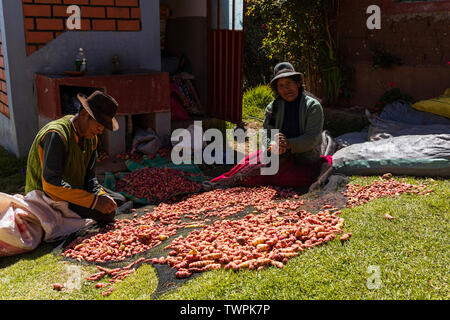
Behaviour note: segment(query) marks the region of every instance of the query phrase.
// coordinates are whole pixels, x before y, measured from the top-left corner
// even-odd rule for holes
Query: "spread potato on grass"
[[[130,220],[119,220],[98,233],[75,239],[62,254],[73,259],[99,262],[112,261],[121,261],[158,245],[163,241],[176,234],[177,230],[192,226],[189,222],[182,222],[182,217],[187,215],[191,220],[197,220],[202,229],[192,231],[185,237],[180,235],[172,240],[164,249],[169,251],[166,257],[147,259],[142,258],[133,264],[141,262],[156,264],[165,264],[177,270],[176,278],[188,278],[193,274],[217,269],[234,270],[246,269],[260,271],[267,267],[273,266],[283,269],[288,260],[299,255],[302,251],[335,239],[337,234],[343,233],[344,219],[339,216],[342,211],[325,204],[316,215],[301,209],[305,200],[297,200],[298,196],[288,190],[279,190],[281,194],[293,197],[282,202],[274,201],[277,191],[269,186],[258,188],[233,188],[225,190],[215,190],[190,197],[186,200],[172,204],[162,204],[141,217]],[[399,182],[391,177],[386,175],[367,186],[347,185],[347,190],[343,193],[352,207],[380,197],[397,196],[403,193],[411,193],[424,195],[429,193],[426,185],[414,185]],[[108,274],[113,276],[110,282],[114,282],[120,274],[120,281],[134,270],[129,267],[107,270],[97,266],[102,271],[89,277],[88,280],[95,281]],[[248,214],[242,219],[223,219],[232,216],[248,206],[255,207],[254,214]],[[339,238],[341,242],[349,240],[353,233],[347,232]],[[208,225],[211,216],[216,216],[222,218]],[[101,294],[108,295],[112,293],[114,287],[110,287]],[[98,288],[106,287],[97,283]]]
[[[191,237],[161,239],[168,240],[167,255],[157,261],[150,260],[138,268],[134,265],[127,270],[100,271],[97,267],[80,265],[84,275],[81,289],[71,292],[64,286],[68,276],[60,272],[46,272],[47,269],[64,268],[61,261],[45,251],[45,246],[32,253],[17,257],[6,258],[0,262],[0,295],[2,299],[32,298],[75,299],[82,297],[89,299],[149,299],[157,278],[151,263],[170,263],[171,259],[184,258],[177,264],[180,277],[199,272],[204,274],[189,281],[182,286],[163,295],[162,299],[304,299],[344,299],[348,298],[377,299],[407,298],[438,299],[448,298],[448,230],[449,206],[447,197],[450,187],[448,180],[422,180],[407,178],[409,184],[418,186],[417,192],[402,194],[397,190],[392,197],[388,194],[380,193],[383,198],[373,197],[370,201],[339,210],[331,208],[322,208],[322,216],[333,219],[331,214],[345,220],[345,228],[340,219],[334,227],[339,226],[344,231],[339,238],[351,233],[350,241],[341,242],[336,239],[310,249],[298,250],[295,241],[302,241],[301,237],[307,235],[305,228],[294,228],[295,224],[302,220],[302,204],[290,193],[288,201],[278,202],[270,209],[263,204],[268,194],[262,194],[261,208],[241,219],[230,219],[246,204],[245,200],[250,198],[248,192],[226,202],[230,194],[218,195],[216,200],[204,193],[205,198],[196,200],[204,204],[197,211],[192,209],[195,196],[171,205],[163,204],[140,218],[130,219],[127,226],[143,218],[165,227],[171,226],[160,221],[180,221],[176,225],[189,230],[194,226]],[[210,236],[230,226],[254,228],[253,223],[264,230],[263,225],[277,214],[260,214],[272,210],[279,210],[278,217],[287,216],[287,221],[279,220],[289,234],[281,234],[286,238],[277,241],[295,239],[292,247],[299,251],[274,247],[273,238],[255,232],[253,237],[246,234],[232,236],[224,242],[234,249],[252,248],[255,253],[265,255],[272,254],[271,258],[242,256],[242,262],[222,260],[226,252],[213,252],[202,240],[193,248],[187,247],[189,240]],[[366,284],[369,275],[366,270],[369,264],[381,265],[383,286],[378,290],[368,290]],[[367,187],[390,181],[378,177],[353,177],[348,189]],[[198,256],[202,267],[194,265],[184,268],[180,265],[189,254]],[[140,238],[159,240],[160,233]],[[99,272],[103,275],[97,279],[87,280],[92,275]],[[61,284],[61,292],[53,288],[53,284]],[[420,187],[432,184],[434,191]],[[315,230],[316,235],[323,231],[318,224]],[[225,235],[218,236],[213,241],[225,240]],[[188,214],[189,219],[173,219]],[[225,219],[213,220],[223,213]],[[269,228],[277,228],[275,219]],[[115,229],[103,231],[106,235]],[[295,214],[298,221],[291,220]],[[172,209],[172,218],[168,213]]]

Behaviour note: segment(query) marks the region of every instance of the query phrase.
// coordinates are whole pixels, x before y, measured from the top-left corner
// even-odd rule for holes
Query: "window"
[[[243,10],[244,6],[243,1],[245,0],[211,0],[211,29],[232,30],[243,30]],[[219,29],[217,24],[217,20],[219,20]]]

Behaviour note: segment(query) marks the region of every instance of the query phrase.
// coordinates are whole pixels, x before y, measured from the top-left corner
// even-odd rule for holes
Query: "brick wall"
[[[9,118],[10,116],[8,104],[8,100],[6,82],[5,70],[5,66],[2,41],[1,32],[0,34],[0,113],[4,114],[5,115]]]
[[[141,31],[141,16],[139,0],[22,0],[23,6],[25,33],[27,48],[27,55],[30,55],[67,30],[66,21],[70,14],[67,14],[67,8],[71,5],[78,5],[81,10],[81,29],[78,31]]]
[[[339,14],[337,18],[337,25],[342,52],[345,60],[352,63],[361,61],[372,62],[371,48],[379,48],[401,59],[404,65],[412,66],[425,65],[445,66],[450,58],[450,11],[444,12],[426,10],[426,2],[408,3],[397,3],[395,8],[403,8],[405,14],[392,14],[384,5],[389,2],[395,4],[393,0],[361,0],[357,2],[350,0],[341,0]],[[381,30],[367,30],[366,21],[369,16],[366,12],[367,7],[374,4],[379,5],[381,9]],[[450,1],[444,1],[429,2],[435,5],[445,6]],[[418,12],[409,13],[411,6]]]
[[[344,64],[353,69],[351,86],[355,95],[350,99],[341,99],[343,105],[356,105],[367,108],[373,108],[380,97],[390,88],[388,83],[392,83],[403,92],[409,95],[416,101],[422,100],[441,95],[450,84],[450,11],[446,9],[449,1],[406,2],[400,3],[389,0],[339,0],[339,11],[336,21],[341,58]],[[373,67],[373,56],[372,49],[382,50],[400,59],[402,63],[401,67],[396,65],[389,69]],[[369,6],[374,4],[381,7],[381,29],[369,30],[366,25],[369,15],[365,12]]]

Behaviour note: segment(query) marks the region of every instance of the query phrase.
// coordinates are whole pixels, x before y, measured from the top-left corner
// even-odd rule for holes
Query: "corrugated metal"
[[[211,0],[208,0],[208,111],[209,115],[231,122],[238,123],[242,122],[242,92],[243,70],[243,56],[244,34],[243,30],[235,30],[235,17],[236,7],[235,0],[229,0],[233,1],[231,25],[231,29],[220,29],[221,23],[220,18],[221,14],[220,9],[220,2],[217,0],[217,12],[211,13]],[[211,15],[216,14],[214,26],[220,28],[211,28]]]

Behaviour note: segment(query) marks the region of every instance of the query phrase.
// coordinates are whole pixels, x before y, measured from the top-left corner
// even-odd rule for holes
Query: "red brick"
[[[0,92],[0,101],[6,105],[8,105],[8,99],[7,94],[6,94],[2,92]]]
[[[25,30],[31,30],[35,29],[35,25],[34,18],[24,18],[24,22]]]
[[[136,7],[139,6],[139,1],[137,0],[116,0],[116,6]]]
[[[34,3],[52,4],[58,4],[62,3],[62,0],[34,0]]]
[[[140,31],[140,21],[138,20],[119,20],[117,21],[118,25],[118,31]]]
[[[114,0],[91,0],[91,5],[108,6],[113,6],[114,4]]]
[[[108,7],[107,10],[107,17],[110,18],[126,18],[126,19],[130,18],[130,9],[128,8],[122,8]]]
[[[92,30],[97,31],[115,31],[116,29],[116,20],[99,20],[93,19],[92,22]]]
[[[141,17],[141,9],[139,8],[131,8],[131,18],[135,18],[140,19]]]
[[[27,56],[28,56],[34,53],[37,49],[37,47],[33,45],[27,45],[26,48]]]
[[[4,61],[4,57],[0,57],[0,68],[4,69],[5,67]]]
[[[91,24],[91,20],[89,19],[81,19],[81,29],[77,30],[69,30],[67,29],[67,25],[65,25],[65,30],[68,31],[88,31],[92,30]]]
[[[43,17],[50,17],[51,15],[51,6],[49,5],[42,5],[24,4],[23,7],[24,16],[27,17],[38,17],[36,16]]]
[[[4,114],[6,117],[10,118],[10,116],[9,109],[7,105],[0,104],[0,113]]]
[[[89,4],[89,0],[64,0],[63,2],[64,4],[73,5],[85,5]]]
[[[26,42],[29,43],[47,43],[53,40],[53,32],[32,32],[28,31],[27,33],[26,31]]]
[[[64,29],[64,19],[49,19],[37,18],[36,21],[36,29],[39,30],[55,30],[55,31]]]
[[[82,7],[81,8],[81,17],[84,18],[104,18],[106,17],[105,8],[103,7],[92,7],[84,6]]]
[[[67,10],[68,6],[60,5],[62,6],[56,5],[54,6],[53,7],[53,17],[67,17],[70,15],[67,12]]]

